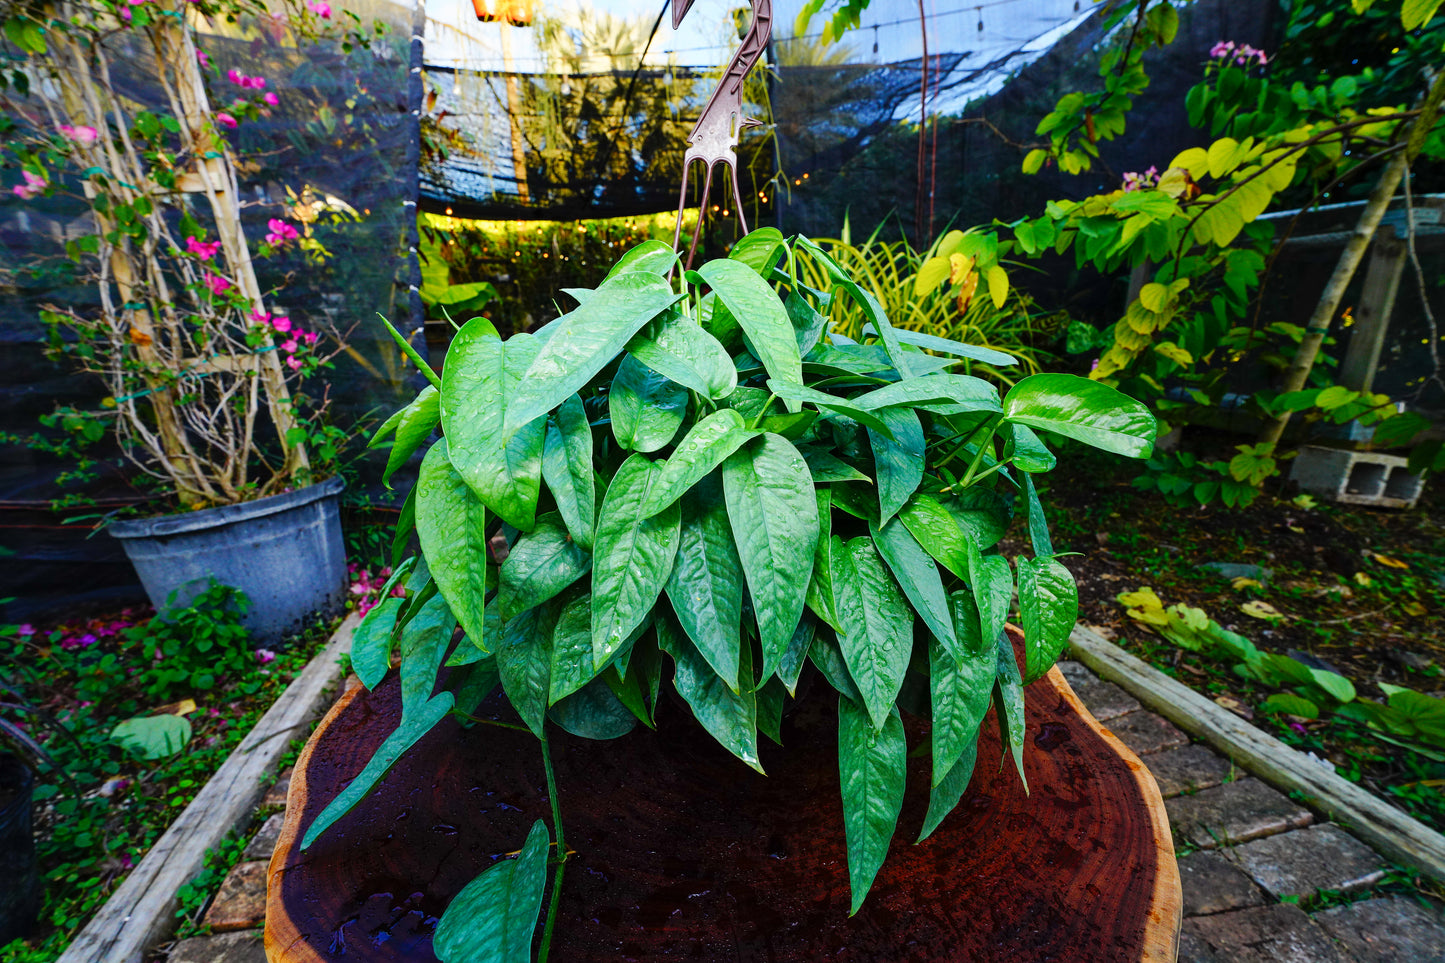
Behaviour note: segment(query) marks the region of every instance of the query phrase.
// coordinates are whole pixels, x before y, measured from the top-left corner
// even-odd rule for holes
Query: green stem
[[[971,485],[986,452],[990,451],[994,430],[995,418],[991,418],[983,424],[988,428],[985,434],[979,441],[978,449],[959,487],[966,488]]]
[[[552,814],[557,856],[557,863],[553,881],[551,898],[538,956],[538,963],[547,963],[552,935],[555,927],[567,854],[563,833],[563,827],[554,771],[550,755],[549,743],[544,730],[541,739],[543,762]]]
[[[767,416],[768,410],[771,404],[777,396],[771,393],[757,416],[749,426],[750,429],[757,429],[763,419]]]
[[[441,385],[440,377],[420,355],[401,333],[396,329],[386,317],[378,313],[378,317],[382,320],[388,331],[406,356],[414,363],[432,385],[440,389]]]

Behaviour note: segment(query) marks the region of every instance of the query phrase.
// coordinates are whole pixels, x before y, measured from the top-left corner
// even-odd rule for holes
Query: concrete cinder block
[[[1312,446],[1301,449],[1293,461],[1290,477],[1303,490],[1335,502],[1380,507],[1410,509],[1416,503],[1423,487],[1423,476],[1409,473],[1406,458],[1375,452],[1361,452]]]

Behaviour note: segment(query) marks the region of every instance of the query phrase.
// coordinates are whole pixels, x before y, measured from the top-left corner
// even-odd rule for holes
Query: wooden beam
[[[1337,822],[1390,859],[1445,882],[1445,837],[1336,773],[1333,769],[1305,756],[1147,664],[1083,626],[1076,626],[1069,640],[1072,654],[1103,679],[1120,685],[1144,704],[1193,736],[1207,742],[1254,775]]]
[[[339,657],[350,650],[351,636],[361,617],[353,613],[339,626],[324,649],[310,661],[68,947],[55,963],[142,963],[151,944],[167,936],[174,923],[178,889],[203,870],[206,852],[220,844],[229,832],[249,818],[264,793],[263,780],[286,752],[292,739],[302,735],[325,706],[332,683],[340,681]]]
[[[1371,391],[1406,261],[1406,245],[1390,233],[1380,232],[1374,242],[1347,350],[1340,368],[1340,384],[1355,391]]]

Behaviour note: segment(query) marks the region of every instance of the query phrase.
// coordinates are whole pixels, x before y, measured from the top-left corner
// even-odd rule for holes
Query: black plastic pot
[[[25,935],[33,924],[40,905],[40,894],[32,829],[32,794],[34,779],[32,772],[14,756],[0,755],[0,946]]]
[[[300,628],[311,613],[337,611],[344,601],[346,589],[346,560],[339,513],[339,497],[345,483],[337,477],[317,485],[240,504],[150,519],[117,522],[107,528],[111,535],[121,540],[153,605],[160,611],[175,592],[174,604],[185,605],[214,579],[244,592],[252,603],[244,622],[258,642],[273,642]]]

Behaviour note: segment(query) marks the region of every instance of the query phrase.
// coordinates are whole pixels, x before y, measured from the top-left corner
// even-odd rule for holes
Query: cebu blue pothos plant
[[[1146,457],[1152,448],[1156,421],[1143,406],[1104,384],[1060,373],[1020,379],[1002,398],[993,384],[953,369],[1014,363],[1009,355],[892,327],[877,302],[811,241],[764,229],[742,238],[730,254],[674,280],[675,252],[653,240],[629,250],[596,290],[568,290],[579,306],[536,332],[503,340],[481,317],[458,329],[441,377],[416,359],[433,384],[383,426],[377,437],[394,436],[389,472],[405,461],[440,425],[444,436],[427,451],[397,533],[398,558],[416,531],[422,553],[397,565],[410,590],[377,606],[356,632],[352,664],[368,688],[381,682],[399,643],[403,718],[369,764],[308,828],[305,848],[371,790],[401,753],[452,711],[470,711],[500,683],[516,712],[541,741],[558,854],[541,959],[550,941],[567,853],[547,745],[552,724],[583,737],[610,738],[655,721],[659,691],[667,678],[703,726],[742,762],[761,772],[756,733],[772,734],[809,661],[837,692],[840,769],[852,902],[857,912],[887,851],[903,800],[906,748],[899,703],[906,675],[919,676],[931,725],[932,787],[922,839],[954,808],[970,780],[980,725],[991,702],[1021,774],[1024,685],[1047,671],[1063,648],[1077,613],[1075,582],[1055,554],[1031,476],[1056,464],[1039,429],[1127,456]],[[434,932],[434,949],[441,960],[528,960],[545,887],[551,835],[539,819],[517,858],[490,867],[458,895]],[[824,316],[837,295],[854,299],[870,319],[868,344],[829,332]],[[995,550],[1018,502],[1035,552],[1010,562]],[[1022,672],[1004,629],[1016,583],[1026,645]],[[833,290],[814,290],[797,281],[799,257],[816,259]],[[488,551],[500,534],[509,546],[500,565]]]

